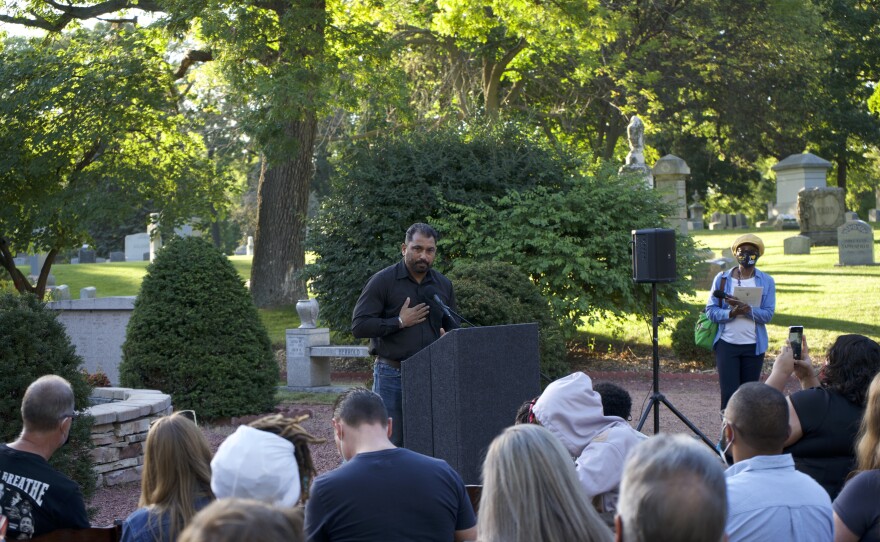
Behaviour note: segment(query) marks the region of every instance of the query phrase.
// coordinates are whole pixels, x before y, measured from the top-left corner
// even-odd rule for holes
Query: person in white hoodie
[[[557,437],[575,460],[577,477],[599,513],[615,513],[624,463],[632,447],[648,437],[634,429],[621,417],[604,415],[601,397],[593,388],[591,378],[582,372],[577,372],[550,383],[540,397],[534,401],[526,418],[532,423],[540,424]]]

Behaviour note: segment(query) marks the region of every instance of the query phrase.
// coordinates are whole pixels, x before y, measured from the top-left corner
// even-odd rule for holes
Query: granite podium
[[[513,424],[517,409],[523,402],[540,394],[539,345],[538,324],[533,323],[511,325],[462,328],[453,330],[402,363],[403,409],[403,446],[411,450],[447,461],[462,477],[466,484],[479,484],[483,459],[490,443],[503,429]]]

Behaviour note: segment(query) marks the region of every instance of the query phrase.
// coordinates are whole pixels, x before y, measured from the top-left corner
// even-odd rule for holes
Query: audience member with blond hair
[[[144,447],[144,460],[139,508],[124,521],[122,542],[133,542],[174,541],[197,511],[209,504],[214,498],[210,485],[211,479],[211,452],[207,440],[193,421],[178,412],[158,419],[151,425]]]
[[[483,467],[483,486],[478,517],[478,539],[482,542],[524,542],[610,541],[613,535],[590,504],[588,497],[578,480],[569,454],[559,440],[546,429],[537,425],[523,424],[507,428],[490,446]]]
[[[325,441],[308,433],[301,424],[309,416],[286,417],[280,414],[274,414],[256,420],[248,425],[242,425],[221,444],[211,463],[213,473],[211,487],[218,498],[234,497],[252,499],[287,507],[305,503],[308,498],[311,484],[317,473],[312,461],[309,445]]]
[[[180,536],[179,542],[241,542],[251,540],[258,540],[262,542],[305,542],[303,527],[303,507],[290,508],[286,507],[276,507],[261,501],[247,499],[229,498],[215,501],[197,514]]]
[[[880,541],[880,468],[880,373],[873,378],[869,387],[866,409],[860,426],[858,443],[856,447],[857,465],[857,474],[848,481],[841,492],[833,503],[835,542]]]

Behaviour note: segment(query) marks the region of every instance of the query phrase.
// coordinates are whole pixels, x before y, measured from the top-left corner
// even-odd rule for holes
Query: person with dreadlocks
[[[248,425],[242,425],[222,443],[211,462],[212,472],[211,487],[218,498],[236,497],[253,499],[280,506],[290,507],[307,502],[312,481],[317,474],[308,445],[325,441],[311,435],[300,424],[310,416],[302,415],[291,418],[276,413],[256,420]]]

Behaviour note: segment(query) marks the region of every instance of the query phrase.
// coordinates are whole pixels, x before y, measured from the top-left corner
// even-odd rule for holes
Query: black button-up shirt
[[[444,316],[441,307],[428,297],[435,291],[447,306],[457,311],[451,280],[431,268],[421,282],[417,283],[410,275],[405,263],[401,261],[374,274],[363,289],[353,312],[352,333],[356,338],[370,338],[370,353],[394,361],[403,361],[430,344],[440,337],[440,329],[444,324]],[[422,323],[401,329],[398,317],[407,297],[411,298],[409,307],[428,302],[430,309],[429,317]],[[459,324],[446,320],[447,331]]]

